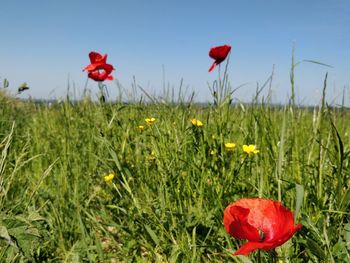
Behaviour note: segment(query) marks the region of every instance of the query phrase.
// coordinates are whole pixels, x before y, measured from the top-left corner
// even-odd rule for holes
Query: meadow
[[[114,102],[95,102],[88,96],[74,102],[68,97],[63,101],[51,103],[40,103],[19,100],[2,91],[0,97],[0,147],[1,151],[0,170],[0,262],[275,262],[350,262],[349,184],[350,170],[349,156],[350,128],[350,112],[344,107],[330,107],[325,100],[326,84],[325,79],[324,95],[319,107],[309,108],[296,105],[293,94],[288,105],[274,106],[258,92],[250,104],[232,103],[233,95],[225,78],[212,85],[213,103],[201,106],[187,99],[152,98],[126,103],[121,99]],[[294,213],[296,222],[304,226],[286,243],[272,251],[255,251],[248,256],[232,256],[244,241],[232,238],[223,227],[223,211],[227,205],[243,197],[261,197],[280,201]],[[253,155],[246,154],[241,147],[246,144],[255,144],[259,152]],[[225,143],[234,143],[236,147],[226,148]],[[203,125],[199,125],[193,119],[200,120]]]

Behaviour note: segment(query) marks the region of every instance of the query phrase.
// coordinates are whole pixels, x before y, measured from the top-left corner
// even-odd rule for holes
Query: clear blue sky
[[[212,62],[208,55],[210,47],[218,45],[228,44],[232,46],[229,70],[230,79],[233,87],[248,83],[235,94],[236,98],[245,101],[250,101],[255,91],[256,83],[262,84],[268,77],[275,64],[275,78],[273,84],[273,98],[275,102],[285,102],[290,94],[289,74],[291,59],[291,49],[295,44],[295,60],[312,59],[331,65],[335,68],[328,68],[313,64],[302,64],[296,68],[296,79],[297,101],[306,104],[315,104],[319,101],[325,73],[329,71],[328,92],[328,101],[339,97],[344,87],[349,88],[350,58],[350,0],[329,0],[291,1],[271,0],[263,1],[238,0],[201,1],[189,0],[143,0],[67,1],[12,0],[0,2],[0,76],[8,78],[13,93],[22,82],[27,82],[31,88],[22,97],[49,98],[58,98],[66,95],[68,78],[80,95],[86,82],[86,73],[81,69],[89,63],[88,53],[93,50],[108,54],[108,60],[116,69],[112,75],[129,91],[135,75],[137,83],[150,93],[159,93],[163,86],[163,64],[165,69],[165,81],[177,90],[182,77],[186,86],[197,93],[197,100],[210,101],[208,85],[217,77],[216,70],[209,74],[208,69]],[[115,82],[106,82],[113,95],[117,89]],[[88,86],[95,94],[98,90],[95,82],[89,81]],[[346,101],[350,105],[350,96],[347,92]]]

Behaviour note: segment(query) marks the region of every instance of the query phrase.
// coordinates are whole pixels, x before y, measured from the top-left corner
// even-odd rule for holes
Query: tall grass
[[[158,102],[149,104],[135,101],[131,104],[117,103],[96,103],[87,98],[73,103],[68,99],[51,105],[22,102],[1,94],[0,157],[0,258],[6,262],[257,262],[258,252],[254,252],[248,257],[234,257],[231,253],[241,245],[243,241],[235,240],[226,233],[222,224],[223,210],[230,203],[242,197],[262,197],[278,200],[295,212],[296,221],[303,224],[303,229],[284,245],[274,251],[259,253],[264,262],[273,262],[276,258],[285,262],[350,262],[349,185],[349,142],[350,112],[329,107],[325,101],[326,77],[323,100],[318,108],[310,109],[296,106],[293,94],[292,103],[283,107],[275,107],[257,93],[251,104],[231,104],[233,93],[225,73],[212,88],[214,103],[206,106],[189,103]],[[241,150],[242,144],[255,144],[261,152],[255,156],[248,156]],[[238,147],[232,151],[225,151],[225,142],[234,142]],[[191,124],[192,117],[204,122],[204,127],[196,127]],[[111,183],[105,182],[103,176],[111,172],[116,175]],[[154,125],[146,125],[144,119],[150,117],[156,118]],[[144,131],[139,130],[138,125],[145,125]]]

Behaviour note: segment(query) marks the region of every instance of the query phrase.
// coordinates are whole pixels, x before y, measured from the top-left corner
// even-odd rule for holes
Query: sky
[[[294,46],[295,61],[312,60],[333,66],[332,68],[306,62],[299,64],[295,69],[296,100],[299,104],[316,105],[320,102],[325,74],[328,73],[327,88],[327,102],[340,104],[345,89],[345,104],[350,105],[349,83],[350,61],[350,0],[283,0],[219,0],[215,1],[201,0],[136,0],[72,1],[16,0],[4,1],[0,2],[0,83],[5,77],[10,81],[9,92],[15,94],[20,83],[27,82],[31,89],[19,96],[26,98],[60,99],[69,91],[77,98],[81,97],[86,84],[94,96],[98,93],[97,83],[87,79],[87,74],[81,70],[89,63],[88,53],[93,50],[108,55],[107,62],[115,66],[113,74],[115,81],[105,81],[112,99],[116,97],[121,86],[126,98],[135,92],[132,88],[134,81],[151,95],[162,96],[164,87],[178,91],[182,79],[188,97],[193,90],[196,101],[211,102],[209,87],[218,77],[217,70],[207,73],[213,60],[207,55],[211,47],[227,44],[232,46],[228,68],[229,79],[233,88],[241,86],[234,94],[235,101],[250,102],[258,85],[262,85],[274,70],[272,85],[272,102],[285,104],[291,94],[290,75],[292,51]],[[137,88],[136,92],[139,96],[143,92]],[[262,95],[266,96],[267,90]]]

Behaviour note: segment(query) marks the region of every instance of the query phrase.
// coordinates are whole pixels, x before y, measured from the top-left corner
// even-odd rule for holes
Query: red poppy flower
[[[83,71],[88,71],[88,77],[96,81],[113,80],[113,76],[110,75],[114,68],[111,64],[107,64],[106,62],[107,58],[107,54],[102,55],[96,52],[93,51],[89,53],[89,56],[91,64],[90,64],[83,69]]]
[[[209,54],[209,56],[215,60],[211,67],[209,68],[208,72],[210,72],[218,65],[225,60],[231,49],[231,46],[229,45],[222,45],[224,46],[219,46],[211,48]]]
[[[294,225],[294,214],[286,208],[279,202],[271,200],[258,198],[243,198],[229,205],[224,212],[224,225],[227,232],[236,239],[247,239],[248,241],[235,252],[234,255],[247,255],[255,249],[270,250],[281,245],[291,238],[302,226],[301,224]]]

